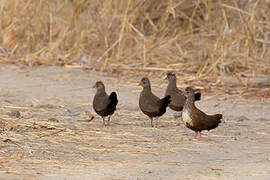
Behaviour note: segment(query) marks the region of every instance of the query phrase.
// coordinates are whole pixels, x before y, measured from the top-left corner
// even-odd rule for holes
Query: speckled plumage
[[[197,135],[197,132],[199,132],[201,137],[201,131],[205,130],[209,130],[208,131],[217,127],[221,121],[222,117],[222,114],[208,115],[203,112],[196,107],[195,104],[195,96],[194,91],[192,88],[188,87],[187,89],[186,87],[186,93],[187,99],[184,106],[182,114],[182,118],[186,127],[194,131],[195,131],[195,139]]]

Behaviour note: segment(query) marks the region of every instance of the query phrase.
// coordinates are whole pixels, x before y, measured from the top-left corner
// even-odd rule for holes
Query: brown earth
[[[16,66],[1,64],[0,71],[0,148],[0,179],[94,179],[110,179],[114,180],[131,179],[137,180],[160,179],[201,179],[269,179],[270,175],[270,105],[269,98],[261,99],[253,97],[243,99],[235,95],[227,95],[217,96],[213,93],[204,93],[201,101],[196,105],[209,114],[218,112],[224,115],[224,122],[217,128],[210,132],[204,132],[202,140],[193,140],[193,132],[183,126],[182,121],[174,119],[174,113],[170,109],[160,120],[158,128],[151,128],[147,118],[138,110],[138,98],[141,88],[136,85],[141,77],[137,77],[127,83],[127,77],[110,77],[103,74],[73,68],[51,67],[20,68]],[[115,90],[119,97],[119,105],[116,113],[112,118],[112,124],[108,127],[102,127],[102,120],[94,113],[91,104],[95,90],[90,88],[97,79],[105,82],[108,92]],[[161,96],[165,90],[166,82],[161,89],[153,78],[153,92]],[[95,116],[94,120],[88,121],[90,113]]]

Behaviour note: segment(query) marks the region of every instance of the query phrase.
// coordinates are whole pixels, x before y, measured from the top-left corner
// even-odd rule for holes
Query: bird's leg
[[[182,110],[180,113],[180,121],[184,121],[183,120],[182,116],[183,112]]]
[[[174,114],[174,118],[177,122],[177,126],[180,126],[181,122],[183,122],[182,115],[182,110],[181,112],[177,112]]]
[[[105,119],[106,118],[102,116],[103,122],[103,126],[106,126]]]
[[[200,136],[199,140],[201,140],[201,131],[199,131],[199,138]]]
[[[153,118],[150,117],[150,119],[149,117],[150,121],[151,127],[153,127]]]
[[[194,137],[195,140],[197,136],[197,132],[196,130]]]
[[[155,123],[157,129],[158,125],[158,117],[156,117],[156,125]]]
[[[108,116],[108,121],[107,125],[110,125],[110,121],[111,115]]]

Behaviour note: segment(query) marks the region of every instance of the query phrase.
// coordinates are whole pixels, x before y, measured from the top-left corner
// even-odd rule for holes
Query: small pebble
[[[36,106],[39,108],[44,108],[53,109],[57,107],[51,104],[43,104]]]
[[[10,112],[10,116],[14,117],[19,118],[21,117],[21,113],[17,110],[13,110]]]
[[[49,118],[48,121],[57,122],[59,122],[59,120],[55,118]]]
[[[240,122],[250,120],[245,116],[240,116],[236,118],[235,118],[237,122]]]

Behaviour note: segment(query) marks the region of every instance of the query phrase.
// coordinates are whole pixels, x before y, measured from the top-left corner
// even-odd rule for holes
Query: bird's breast
[[[187,125],[192,126],[193,124],[193,122],[189,112],[187,112],[189,111],[184,109],[182,113],[182,118],[186,126]]]

